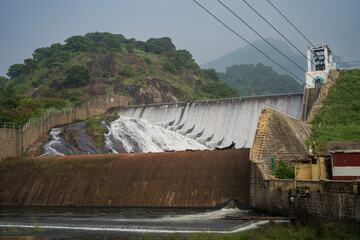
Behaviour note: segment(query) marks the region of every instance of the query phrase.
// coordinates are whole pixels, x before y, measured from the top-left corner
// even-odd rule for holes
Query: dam
[[[210,149],[225,147],[235,143],[235,148],[251,148],[255,134],[258,121],[262,109],[267,108],[273,109],[286,114],[300,120],[302,112],[303,93],[288,94],[237,98],[193,101],[188,103],[184,102],[146,105],[119,107],[113,108],[107,113],[113,113],[117,112],[120,118],[140,119],[147,120],[149,123],[160,126],[174,132],[195,140]],[[122,136],[117,136],[118,140],[121,141]]]
[[[78,122],[52,129],[50,133],[50,140],[44,144],[41,151],[43,156],[91,154],[156,152],[215,149],[224,148],[231,146],[236,149],[252,147],[258,121],[262,109],[269,108],[284,113],[297,119],[301,118],[302,113],[303,93],[223,99],[193,101],[188,103],[182,102],[119,107],[111,108],[106,114],[111,115],[117,114],[118,118],[109,123],[103,122],[108,130],[106,134],[102,148],[97,147],[88,133],[85,122]],[[69,141],[69,132],[73,137],[73,141]]]

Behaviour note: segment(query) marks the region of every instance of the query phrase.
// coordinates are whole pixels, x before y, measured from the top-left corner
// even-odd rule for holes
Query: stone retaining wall
[[[104,114],[111,108],[121,106],[125,106],[133,100],[129,97],[112,94],[109,95],[101,96],[79,107],[74,108],[70,111],[66,111],[59,113],[49,112],[36,124],[26,124],[23,129],[18,130],[14,129],[0,128],[0,159],[9,156],[17,156],[21,155],[21,152],[26,150],[30,145],[34,143],[43,135],[47,135],[52,127],[69,124],[78,121],[86,120],[87,118]]]
[[[290,189],[297,196],[303,195],[307,197],[294,199],[296,215],[301,209],[301,214],[304,215],[334,219],[352,220],[360,222],[360,194],[359,196],[360,185],[360,181],[342,181],[322,180],[318,181],[300,180],[285,180],[277,179],[271,174],[267,170],[261,159],[271,156],[289,162],[291,160],[297,160],[299,156],[303,156],[306,152],[305,141],[309,135],[310,131],[310,125],[306,123],[272,110],[267,109],[262,112],[259,122],[250,159],[250,205],[253,209],[288,216],[290,211],[288,194]]]

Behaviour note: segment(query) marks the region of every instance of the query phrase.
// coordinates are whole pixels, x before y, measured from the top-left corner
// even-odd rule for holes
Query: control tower
[[[322,86],[326,82],[328,73],[331,69],[335,69],[333,62],[333,56],[332,52],[326,42],[324,45],[316,47],[309,47],[307,53],[308,62],[307,66],[306,83],[306,88],[317,88]]]

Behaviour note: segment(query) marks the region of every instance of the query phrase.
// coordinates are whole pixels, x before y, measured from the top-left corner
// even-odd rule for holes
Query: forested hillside
[[[272,68],[260,63],[256,65],[252,64],[234,65],[227,68],[225,73],[219,73],[220,79],[222,81],[237,89],[240,96],[265,95],[286,93],[303,92],[303,87],[291,77],[287,75],[281,75],[276,73]]]
[[[225,72],[226,68],[233,65],[250,64],[256,64],[261,63],[267,66],[273,67],[273,70],[280,74],[290,74],[285,71],[267,58],[250,45],[247,45],[232,52],[222,56],[215,60],[201,65],[201,67],[206,68],[215,68],[219,72]],[[264,41],[262,40],[258,40],[252,43],[252,44],[269,56],[278,63],[282,66],[287,69],[301,79],[305,80],[305,73],[295,65],[285,58],[278,52]],[[291,59],[305,70],[306,70],[306,59],[297,52],[290,48],[290,47],[285,41],[271,38],[266,39],[278,49],[285,54]]]
[[[49,108],[58,109],[69,108],[92,98],[93,96],[113,92],[133,97],[133,104],[153,103],[231,97],[238,96],[236,90],[221,82],[214,69],[201,69],[192,57],[191,53],[186,50],[177,50],[169,37],[158,38],[151,38],[145,42],[125,38],[122,34],[101,33],[86,33],[85,36],[72,36],[65,40],[65,44],[56,43],[48,47],[39,48],[34,51],[32,58],[25,59],[23,63],[10,66],[6,77],[0,77],[0,122],[13,122],[20,125],[25,123],[31,117],[36,118],[41,117]]]

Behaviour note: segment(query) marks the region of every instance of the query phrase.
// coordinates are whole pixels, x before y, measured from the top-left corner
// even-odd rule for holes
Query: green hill
[[[353,70],[344,70],[340,72],[340,76],[336,80],[335,84],[328,93],[323,105],[319,112],[311,123],[312,125],[313,133],[311,137],[311,141],[314,141],[318,144],[322,142],[337,141],[360,141],[360,71],[358,68]]]
[[[225,72],[226,68],[233,65],[250,64],[256,64],[261,63],[267,66],[271,66],[277,73],[282,74],[290,74],[285,71],[267,58],[251,46],[250,45],[246,45],[232,52],[222,56],[210,62],[204,64],[200,67],[207,68],[215,68],[219,72]],[[300,69],[284,57],[264,41],[262,40],[258,40],[251,43],[254,45],[265,53],[282,66],[287,69],[301,79],[305,80],[305,73]],[[285,41],[271,38],[267,38],[269,42],[295,62],[305,70],[306,70],[306,59],[297,52],[294,51]]]
[[[0,91],[4,94],[0,95],[0,122],[14,122],[21,125],[31,117],[41,116],[50,108],[59,109],[68,108],[90,99],[94,96],[114,92],[135,98],[133,104],[142,104],[216,98],[233,97],[238,96],[236,90],[223,83],[221,83],[215,70],[207,69],[201,69],[187,50],[177,50],[169,37],[158,38],[151,38],[145,42],[125,38],[122,34],[101,33],[86,33],[85,36],[72,36],[65,40],[65,44],[56,43],[48,47],[39,48],[34,51],[32,58],[25,59],[23,63],[10,66],[6,77],[0,77]]]
[[[256,65],[252,64],[234,65],[227,68],[225,73],[219,73],[220,79],[222,81],[237,89],[240,96],[263,95],[275,94],[288,93],[299,92],[303,91],[303,87],[298,83],[291,77],[287,75],[281,75],[276,73],[272,68],[260,63]]]

